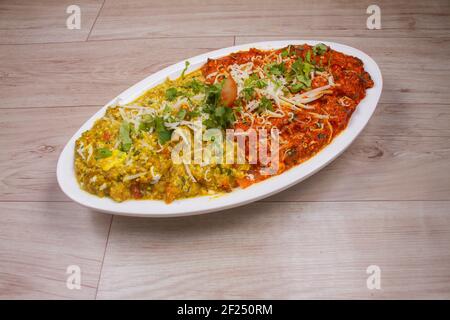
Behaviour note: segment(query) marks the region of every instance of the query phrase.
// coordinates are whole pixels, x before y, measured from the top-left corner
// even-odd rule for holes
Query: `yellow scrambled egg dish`
[[[109,197],[116,201],[122,201],[130,199],[158,199],[169,203],[176,199],[228,192],[238,185],[236,180],[245,176],[248,165],[214,164],[205,165],[197,164],[174,164],[171,159],[171,152],[176,143],[171,137],[175,127],[187,129],[193,121],[204,114],[202,107],[211,95],[205,85],[200,70],[175,80],[168,80],[162,84],[148,91],[132,103],[124,105],[118,103],[108,107],[104,116],[100,119],[76,141],[75,154],[75,173],[81,188],[100,197]],[[227,121],[223,116],[213,120]]]

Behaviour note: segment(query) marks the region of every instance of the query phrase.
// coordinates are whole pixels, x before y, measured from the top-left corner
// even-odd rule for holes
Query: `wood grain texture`
[[[366,137],[362,136],[357,139],[348,150],[332,163],[317,174],[301,183],[294,186],[276,196],[269,198],[269,200],[286,201],[337,201],[360,200],[449,200],[450,192],[450,143],[448,138],[440,138],[428,137],[424,138],[406,137],[381,137],[374,136]]]
[[[374,32],[366,29],[366,21],[369,16],[366,12],[367,8],[374,1],[335,1],[331,0],[319,1],[296,0],[278,1],[271,0],[229,1],[216,0],[164,1],[153,0],[149,1],[134,0],[130,1],[107,0],[89,39],[105,39],[155,37],[218,36],[277,35],[301,37],[322,37],[327,35],[361,37],[396,37],[447,36],[450,29],[450,6],[447,0],[431,1],[396,1],[382,0],[375,3],[380,6],[382,15],[382,29]]]
[[[450,117],[448,106],[422,106],[387,104],[381,104],[367,129],[345,153],[322,171],[305,181],[269,199],[280,201],[391,200],[450,200],[450,144],[448,128]],[[56,164],[58,156],[67,141],[86,120],[100,108],[99,106],[79,107],[4,109],[0,125],[2,136],[0,146],[3,151],[0,155],[0,200],[17,201],[55,201],[68,200],[60,190],[56,181]]]
[[[198,54],[222,47],[232,46],[233,42],[232,37],[202,38],[131,40],[97,41],[93,42],[37,45],[0,46],[0,59],[9,61],[2,67],[0,73],[0,87],[2,98],[1,108],[45,107],[52,106],[103,105],[128,87],[149,75],[171,64]],[[447,84],[450,80],[450,65],[444,61],[450,60],[450,39],[421,39],[418,43],[417,39],[373,39],[369,41],[359,38],[328,38],[324,39],[351,45],[368,53],[379,63],[384,79],[384,86],[381,102],[394,104],[401,103],[428,104],[447,104],[450,99],[450,93],[447,89]],[[245,43],[280,38],[262,37],[236,37],[236,43]]]
[[[450,202],[415,202],[413,206],[408,202],[353,202],[349,203],[258,203],[221,213],[185,218],[151,220],[135,218],[115,217],[113,222],[99,287],[98,299],[119,298],[179,298],[198,299],[245,298],[339,298],[450,298],[450,253],[447,246],[450,241]],[[381,269],[381,290],[368,290],[366,286],[366,268],[370,265],[378,265]]]
[[[0,46],[0,59],[9,61],[7,65],[1,67],[0,88],[3,102],[0,107],[18,108],[27,107],[91,105],[104,105],[121,92],[149,75],[183,59],[233,44],[233,37],[211,38],[158,39],[146,40],[107,41],[91,42],[36,45],[6,46]]]
[[[0,299],[91,299],[95,297],[102,261],[111,220],[111,216],[91,212],[74,203],[20,202],[2,202],[0,208]],[[78,265],[81,270],[81,290],[69,290],[66,286],[67,277],[66,270],[69,265]]]
[[[0,174],[0,200],[33,201],[41,201],[70,200],[61,192],[56,179],[56,166],[58,157],[64,146],[70,138],[78,129],[99,107],[84,107],[72,108],[65,108],[4,109],[4,114],[0,121],[0,129],[1,133],[0,146],[3,150],[0,154],[0,167],[4,170]]]
[[[82,41],[86,40],[103,3],[103,0],[79,0],[75,2],[68,0],[42,0],[38,1],[22,0],[4,1],[0,2],[0,44],[46,43],[53,42],[67,42]],[[66,13],[66,7],[74,4],[79,5],[81,13],[81,20],[80,29],[69,30],[66,25],[66,21],[70,14]]]
[[[450,93],[448,89],[450,78],[450,2],[446,0],[424,1],[377,1],[382,13],[382,30],[366,30],[366,7],[374,1],[230,0],[142,1],[96,0],[82,0],[75,3],[54,0],[32,1],[0,2],[0,109],[0,258],[0,298],[87,298],[414,298],[450,298]],[[264,201],[224,212],[195,217],[151,220],[108,216],[85,209],[72,202],[58,188],[55,173],[58,155],[69,138],[101,106],[134,83],[172,63],[215,49],[243,43],[288,38],[295,39],[321,39],[343,43],[363,50],[377,61],[384,76],[384,90],[375,114],[362,134],[344,154],[322,171],[300,184]],[[82,12],[82,30],[66,29],[66,6],[78,3]],[[373,264],[380,266],[382,271],[380,292],[366,289],[366,267]],[[66,267],[73,264],[82,269],[82,290],[66,289]]]

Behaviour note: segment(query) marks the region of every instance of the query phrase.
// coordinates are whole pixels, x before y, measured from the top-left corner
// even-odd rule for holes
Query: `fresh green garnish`
[[[171,139],[171,131],[170,131],[165,127],[164,123],[164,119],[161,117],[156,117],[155,120],[155,129],[158,136],[158,139],[161,145],[165,143]]]
[[[244,87],[241,92],[242,92],[243,96],[243,99],[248,102],[249,101],[252,99],[255,92],[254,87]]]
[[[201,112],[197,110],[192,110],[194,111],[189,111],[187,112],[187,116],[190,118],[194,118],[200,116]]]
[[[292,84],[290,87],[292,93],[297,93],[306,87],[303,83],[294,83],[296,84]]]
[[[109,157],[113,154],[112,153],[108,148],[98,148],[96,152],[96,159],[101,159]]]
[[[150,115],[144,115],[141,121],[140,126],[141,130],[149,131],[150,129],[154,128],[156,133],[158,137],[159,144],[163,144],[171,139],[171,131],[166,128],[164,124],[164,117],[154,117]],[[186,115],[187,111],[185,109],[181,109],[176,116],[178,120],[183,120]]]
[[[265,112],[263,111],[267,110],[273,111],[273,105],[271,100],[264,96],[263,96],[260,101],[258,108],[258,112]]]
[[[290,45],[286,47],[281,53],[281,57],[283,58],[291,56],[296,54],[295,47],[293,51],[292,48],[294,48]]]
[[[286,70],[285,64],[283,62],[279,64],[275,63],[273,63],[267,64],[264,68],[265,72],[271,74],[269,75],[279,76],[283,75]]]
[[[179,94],[179,93],[176,88],[172,87],[168,89],[167,89],[165,93],[165,96],[168,101],[173,101]]]
[[[305,61],[309,63],[311,63],[311,52],[309,49],[306,53],[305,57]]]
[[[262,79],[259,79],[255,81],[254,84],[257,88],[261,89],[267,87],[268,84],[266,80]]]
[[[315,55],[321,55],[325,53],[328,49],[326,45],[322,43],[320,43],[318,44],[313,47],[313,51]]]
[[[148,131],[152,128],[154,127],[154,118],[152,115],[146,114],[142,116],[142,118],[139,127],[140,130]]]
[[[252,99],[255,92],[255,88],[257,88],[261,89],[267,87],[268,84],[266,80],[262,79],[260,79],[258,75],[254,73],[248,77],[244,82],[244,87],[242,91],[244,100],[246,101],[250,101]]]
[[[203,83],[195,79],[194,79],[189,83],[187,84],[187,88],[189,88],[194,92],[192,93],[197,94],[201,92],[205,89],[205,87]]]
[[[205,102],[210,105],[214,107],[218,105],[220,103],[222,87],[223,86],[223,82],[221,83],[214,84],[206,87],[206,97]]]
[[[314,66],[307,61],[303,62],[301,59],[297,59],[292,65],[290,74],[286,77],[290,81],[295,81],[290,86],[291,92],[296,93],[303,89],[311,87],[311,82],[310,71],[314,70]]]
[[[292,85],[291,88],[293,92],[294,94],[302,89],[305,89],[311,87],[312,80],[311,79],[309,76],[310,75],[297,75],[297,80],[298,82]]]
[[[178,120],[182,120],[186,117],[187,111],[184,109],[180,109],[177,114],[176,117]]]
[[[311,71],[314,70],[314,66],[312,64],[306,62],[302,64],[304,65],[303,66],[302,70],[304,74],[304,75],[308,75],[309,76]]]
[[[185,63],[185,67],[182,72],[181,75],[182,79],[183,77],[184,79],[185,73],[187,70],[190,64],[190,62],[186,60]]]
[[[131,149],[132,141],[130,137],[130,126],[128,122],[126,121],[122,121],[119,131],[119,137],[121,144],[121,150],[125,152],[129,151],[130,147]]]
[[[222,92],[223,81],[220,83],[206,86],[205,91],[206,95],[204,103],[202,107],[202,111],[208,114],[209,118],[203,121],[207,128],[226,128],[232,124],[235,120],[233,110],[229,108],[222,105],[220,97]]]
[[[220,128],[224,129],[232,125],[235,120],[235,116],[232,109],[222,105],[221,100],[221,95],[223,84],[223,80],[221,83],[210,85],[205,85],[205,100],[202,106],[201,110],[209,115],[209,118],[203,122],[207,128]]]
[[[224,129],[231,126],[235,120],[235,116],[232,109],[224,106],[219,106],[213,109],[207,107],[202,110],[209,114],[209,118],[204,121],[205,126],[208,128],[220,128]]]

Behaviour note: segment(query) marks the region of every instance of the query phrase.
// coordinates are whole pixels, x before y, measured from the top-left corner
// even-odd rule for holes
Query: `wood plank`
[[[175,1],[107,0],[99,16],[103,0],[81,0],[77,2],[47,0],[35,1],[0,2],[0,59],[3,63],[0,72],[1,106],[0,133],[0,299],[91,299],[96,297],[101,298],[450,298],[450,158],[450,109],[447,84],[450,79],[450,2],[446,0],[422,1],[376,1],[382,11],[382,30],[366,30],[366,7],[374,1],[326,0],[318,2],[294,0],[251,0]],[[273,39],[320,39],[340,42],[362,49],[373,57],[381,66],[385,85],[380,105],[365,131],[343,155],[322,171],[300,184],[266,200],[224,212],[194,217],[154,220],[108,216],[80,207],[64,196],[57,185],[55,173],[57,158],[65,143],[84,121],[115,95],[150,74],[181,59],[233,44],[236,35],[236,44]],[[79,4],[82,11],[82,30],[67,30],[65,8],[71,4]],[[366,289],[366,267],[375,264],[382,269],[381,292]],[[66,288],[67,265],[80,265],[82,273],[82,290],[70,290]],[[106,248],[106,258],[102,275],[102,263]],[[107,243],[112,220],[111,241]]]
[[[50,106],[102,105],[133,84],[168,65],[189,57],[215,49],[232,45],[233,38],[215,38],[171,39],[97,41],[84,43],[9,46],[0,46],[0,59],[9,61],[0,71],[0,88],[3,100],[0,108],[45,107]],[[437,64],[436,61],[446,61],[450,59],[450,39],[435,40],[423,39],[419,43],[413,39],[374,39],[370,41],[354,38],[330,38],[333,40],[354,46],[367,52],[378,62],[384,76],[384,86],[381,102],[391,103],[436,104],[447,104],[450,99],[450,93],[445,85],[450,81],[450,65],[446,63]],[[266,38],[236,38],[238,43],[259,41]]]
[[[140,298],[159,299],[252,299],[263,298],[280,299],[321,298],[450,298],[450,253],[447,246],[450,241],[450,202],[385,202],[355,203],[258,203],[220,213],[183,218],[149,220],[134,218],[114,217],[97,298],[104,299]],[[381,290],[368,290],[366,286],[366,267],[377,264],[381,269]]]
[[[382,104],[366,130],[345,153],[334,162],[317,174],[305,181],[271,198],[270,201],[329,201],[352,200],[450,200],[450,145],[448,124],[450,116],[447,105],[423,107],[419,106]],[[37,108],[23,109],[4,109],[0,121],[0,129],[2,133],[0,140],[0,200],[17,201],[53,201],[68,200],[59,189],[56,180],[56,163],[60,152],[69,138],[99,107],[86,107]]]
[[[361,200],[450,200],[450,143],[448,138],[428,137],[421,138],[411,137],[395,137],[361,136],[338,158],[334,162],[312,177],[266,200],[287,201],[338,201]]]
[[[368,40],[363,38],[330,37],[321,39],[327,41],[332,41],[355,47],[367,53],[376,61],[380,68],[383,76],[383,91],[380,102],[394,103],[428,104],[447,103],[450,99],[450,94],[445,85],[450,81],[450,64],[446,62],[450,60],[450,39],[415,39],[411,38],[395,39],[372,39]],[[236,45],[241,44],[272,40],[282,40],[287,37],[236,37]]]
[[[86,41],[90,32],[104,0],[79,0],[75,2],[68,0],[44,0],[38,1],[22,0],[20,1],[2,1],[0,4],[0,44],[46,43],[51,42],[65,42]],[[80,29],[71,30],[67,28],[66,21],[70,14],[66,13],[67,6],[75,4],[79,5],[81,13],[81,20]]]
[[[59,188],[56,178],[56,163],[62,149],[69,139],[78,129],[99,107],[92,108],[72,108],[56,108],[12,109],[4,110],[4,114],[0,121],[0,126],[2,133],[0,140],[0,146],[5,149],[0,153],[1,165],[3,171],[0,175],[1,200],[32,201],[42,201],[69,200]]]
[[[0,206],[0,298],[15,299],[94,299],[111,220],[111,216],[92,212],[73,203],[53,203],[39,202],[9,203],[2,202]],[[69,265],[78,265],[81,270],[81,289],[68,289],[66,285],[67,277],[66,270]]]
[[[286,37],[298,36],[302,38],[306,36],[322,37],[326,35],[360,37],[405,37],[440,36],[447,37],[450,26],[450,6],[448,1],[398,1],[380,0],[375,3],[381,7],[382,30],[367,30],[366,21],[369,16],[366,12],[368,6],[374,3],[370,0],[358,1],[337,1],[327,0],[318,2],[293,0],[278,1],[264,0],[241,1],[237,0],[227,1],[220,0],[212,1],[201,1],[193,0],[180,2],[175,0],[143,2],[139,0],[124,1],[116,0],[107,0],[89,39],[103,39],[159,37],[211,36],[282,35]]]
[[[1,108],[41,107],[55,106],[92,105],[103,105],[127,88],[151,74],[183,59],[216,49],[231,46],[233,42],[233,37],[223,37],[219,38],[201,38],[167,39],[113,41],[105,41],[76,43],[0,46],[0,60],[4,61],[8,60],[8,64],[3,66],[0,75],[0,90],[2,94],[2,101]]]
[[[379,103],[373,116],[362,133],[364,135],[385,136],[426,137],[446,137],[450,136],[450,128],[448,125],[450,122],[450,105],[430,104],[407,104],[385,103]]]

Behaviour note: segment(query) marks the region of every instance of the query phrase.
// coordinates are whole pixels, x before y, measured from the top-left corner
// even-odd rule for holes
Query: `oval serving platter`
[[[74,150],[75,142],[83,132],[91,128],[95,121],[103,116],[108,106],[119,100],[125,103],[131,102],[147,90],[163,82],[167,77],[174,79],[180,76],[185,66],[184,60],[151,75],[123,92],[103,107],[86,122],[81,127],[69,141],[64,148],[59,158],[57,166],[57,180],[62,190],[68,197],[84,206],[101,211],[121,215],[151,217],[168,217],[192,215],[222,210],[250,203],[272,195],[288,188],[307,178],[320,170],[341,154],[356,138],[368,122],[376,107],[382,91],[382,76],[378,66],[374,60],[363,52],[352,47],[332,42],[305,40],[288,40],[284,41],[272,41],[247,44],[217,50],[188,59],[190,65],[188,72],[199,68],[210,58],[215,59],[236,52],[256,48],[265,50],[281,48],[288,45],[305,44],[313,45],[323,43],[340,52],[357,57],[363,61],[365,69],[371,76],[374,83],[374,87],[366,91],[366,96],[358,105],[350,120],[346,129],[335,138],[331,143],[310,159],[292,168],[281,174],[250,186],[244,189],[237,188],[230,193],[218,196],[206,196],[177,200],[169,204],[156,200],[129,200],[122,202],[116,202],[109,198],[100,198],[85,191],[80,188],[76,179],[74,169]]]

